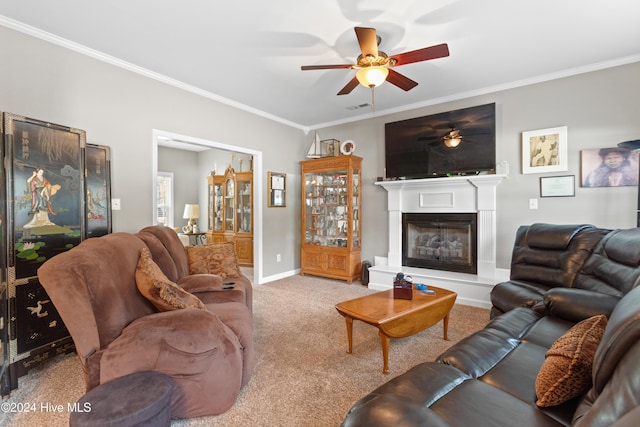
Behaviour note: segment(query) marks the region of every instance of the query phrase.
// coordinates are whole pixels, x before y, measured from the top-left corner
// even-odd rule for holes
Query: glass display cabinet
[[[253,211],[252,207],[253,191],[253,172],[237,172],[229,166],[223,175],[211,175],[207,177],[209,196],[207,241],[211,243],[230,241],[234,242],[239,264],[243,266],[253,266]]]
[[[301,161],[302,189],[302,216],[301,273],[345,280],[349,283],[360,275],[361,265],[361,192],[361,158],[351,155],[338,156]]]
[[[213,237],[213,232],[221,233],[223,230],[223,177],[217,176],[213,173],[207,177],[208,188],[208,222],[207,233],[209,241],[212,241]]]

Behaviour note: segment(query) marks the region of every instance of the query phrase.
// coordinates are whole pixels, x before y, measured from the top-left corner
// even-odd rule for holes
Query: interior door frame
[[[253,234],[254,284],[259,284],[263,283],[263,258],[262,254],[263,236],[263,195],[261,190],[263,187],[263,176],[262,178],[263,159],[262,152],[251,149],[193,137],[156,129],[152,130],[152,182],[155,182],[156,177],[158,170],[158,147],[165,144],[169,141],[174,141],[183,144],[188,144],[211,148],[220,149],[250,155],[253,157],[253,202],[254,225]],[[152,223],[156,222],[153,214],[157,201],[157,196],[155,191],[153,191],[152,204]]]

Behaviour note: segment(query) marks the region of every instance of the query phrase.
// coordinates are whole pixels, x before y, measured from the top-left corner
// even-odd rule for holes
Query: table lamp
[[[196,226],[197,220],[199,217],[199,205],[195,204],[185,204],[185,207],[183,215],[183,219],[189,219],[187,226],[182,230],[186,233],[194,232],[194,226]]]

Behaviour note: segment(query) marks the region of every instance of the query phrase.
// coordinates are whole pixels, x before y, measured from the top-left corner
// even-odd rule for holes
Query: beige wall
[[[0,110],[85,130],[88,142],[110,146],[112,157],[112,197],[121,199],[122,210],[113,213],[113,231],[134,232],[151,223],[153,218],[152,197],[154,186],[152,172],[152,133],[154,129],[263,152],[263,172],[272,170],[291,174],[290,188],[297,188],[298,161],[306,155],[307,143],[303,131],[228,106],[106,63],[36,38],[0,26]],[[294,270],[299,263],[299,214],[298,201],[292,197],[286,209],[265,209],[261,231],[263,235],[264,277]],[[291,232],[283,233],[281,224],[291,224]],[[281,263],[274,263],[277,252],[284,255]]]
[[[370,259],[374,256],[386,256],[388,236],[380,231],[381,224],[386,224],[386,191],[372,184],[378,176],[383,176],[384,160],[384,123],[443,112],[466,107],[495,102],[497,115],[497,162],[508,161],[511,175],[498,186],[497,214],[498,232],[497,264],[498,268],[509,268],[514,235],[518,226],[535,222],[568,223],[588,223],[607,228],[628,228],[636,226],[637,187],[599,188],[580,188],[580,150],[615,146],[618,142],[640,138],[640,119],[637,113],[640,109],[640,63],[633,64],[488,94],[395,114],[375,117],[358,123],[335,126],[319,130],[323,138],[352,139],[357,143],[356,154],[365,158],[363,169],[363,204],[366,208],[363,214],[363,256]],[[521,161],[521,132],[567,125],[568,129],[569,156],[568,171],[543,174],[522,174]],[[576,175],[576,197],[564,198],[540,198],[539,177],[557,175]],[[531,198],[538,198],[539,210],[529,210],[527,201]]]
[[[123,209],[114,213],[114,231],[136,231],[152,222],[152,130],[156,129],[263,152],[264,181],[262,194],[266,194],[266,172],[271,171],[287,173],[287,208],[267,208],[264,197],[264,219],[259,231],[263,233],[264,276],[273,277],[299,269],[300,222],[299,161],[304,158],[311,139],[300,130],[230,107],[15,31],[0,26],[0,110],[87,130],[87,142],[111,146],[112,152],[113,196],[121,199]],[[521,175],[521,131],[566,125],[569,129],[569,174],[580,176],[579,154],[581,149],[613,146],[620,141],[640,138],[640,122],[636,113],[640,108],[640,63],[629,65],[393,114],[319,130],[323,138],[352,139],[357,143],[356,155],[363,157],[363,260],[386,254],[387,246],[386,192],[372,183],[384,172],[384,123],[492,102],[497,104],[497,161],[509,161],[511,174],[498,188],[498,267],[508,269],[514,233],[518,225],[541,221],[564,223],[588,222],[602,227],[623,228],[635,226],[636,187],[608,188],[576,188],[576,198],[540,198],[538,211],[528,210],[528,198],[539,198],[539,175]],[[282,254],[282,263],[275,263],[277,253]]]

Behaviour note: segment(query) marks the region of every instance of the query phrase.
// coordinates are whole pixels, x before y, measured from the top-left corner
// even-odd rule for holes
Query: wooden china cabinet
[[[301,221],[302,227],[301,262],[301,273],[345,280],[349,283],[360,276],[361,266],[361,158],[353,155],[339,156],[301,161],[302,193]]]
[[[207,177],[208,189],[208,220],[207,241],[211,243],[230,241],[234,242],[239,264],[243,266],[253,266],[253,211],[252,207],[253,191],[253,172],[237,172],[229,166],[223,175],[211,175]]]

